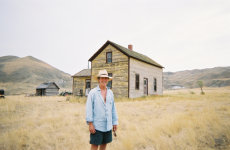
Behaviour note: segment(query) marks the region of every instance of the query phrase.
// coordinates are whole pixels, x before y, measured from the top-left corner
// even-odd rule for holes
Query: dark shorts
[[[97,130],[96,131],[94,134],[90,134],[90,144],[98,145],[105,144],[112,142],[112,130],[106,132],[102,132]]]

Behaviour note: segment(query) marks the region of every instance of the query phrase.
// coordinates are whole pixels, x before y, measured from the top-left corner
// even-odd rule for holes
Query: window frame
[[[106,63],[112,63],[112,52],[106,52]],[[108,54],[111,54],[111,62],[108,62]]]
[[[135,90],[139,90],[140,88],[140,74],[135,74]],[[137,81],[137,77],[138,75],[138,79]]]
[[[156,92],[157,92],[157,78],[154,77],[153,80],[153,91]]]
[[[85,89],[87,89],[87,81],[89,83],[90,87],[89,87],[91,90],[91,79],[85,79]]]

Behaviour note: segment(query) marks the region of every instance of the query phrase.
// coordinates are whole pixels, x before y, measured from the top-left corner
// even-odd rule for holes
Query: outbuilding
[[[91,86],[91,69],[85,69],[81,70],[81,71],[77,73],[72,76],[73,78],[73,95],[78,96],[83,96],[83,95],[87,96],[90,90]]]
[[[55,82],[46,82],[48,83],[43,83],[39,85],[36,89],[36,95],[39,96],[49,96],[58,95],[59,93],[59,89],[60,89]]]

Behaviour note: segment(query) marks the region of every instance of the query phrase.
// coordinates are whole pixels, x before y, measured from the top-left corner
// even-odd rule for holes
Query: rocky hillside
[[[16,56],[4,56],[0,58],[0,89],[5,89],[6,94],[34,94],[37,86],[44,82],[50,82],[48,81],[54,82],[61,88],[60,91],[65,91],[63,90],[71,91],[72,87],[72,79],[70,75],[61,71],[46,63],[31,56],[21,58]],[[230,86],[230,67],[214,67],[216,68],[201,69],[189,70],[174,72],[164,72],[164,89],[171,89],[175,87],[195,88],[198,87],[197,81],[202,80],[205,86],[210,87],[217,87]]]
[[[70,75],[59,70],[46,63],[31,56],[24,57],[22,58],[15,56],[2,56],[4,57],[0,57],[0,89],[5,89],[6,94],[24,94],[28,93],[32,94],[35,93],[35,90],[37,86],[44,82],[50,82],[48,81],[55,82],[60,88],[60,90],[71,90],[72,82],[71,76]]]
[[[200,80],[203,81],[204,86],[211,87],[217,87],[230,86],[230,67],[216,67],[214,68],[202,69],[188,70],[176,72],[164,72],[164,88],[166,89],[170,89],[175,86],[179,86],[187,88],[194,88],[198,87],[197,82],[198,81]]]

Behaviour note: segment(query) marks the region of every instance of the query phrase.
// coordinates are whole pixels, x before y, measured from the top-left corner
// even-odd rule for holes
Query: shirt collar
[[[101,91],[100,87],[99,86],[99,85],[95,88],[99,91]],[[108,89],[108,87],[106,86],[107,91]]]

